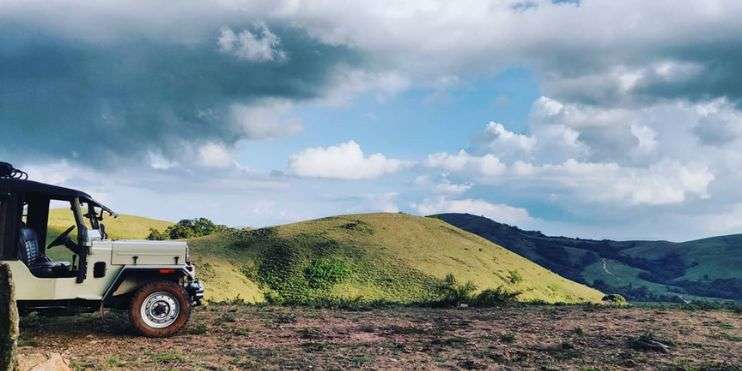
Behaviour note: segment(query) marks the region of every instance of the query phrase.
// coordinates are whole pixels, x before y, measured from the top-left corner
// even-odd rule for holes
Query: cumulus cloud
[[[550,203],[559,202],[566,206],[577,202],[623,209],[634,207],[671,205],[686,205],[689,214],[700,200],[709,205],[719,203],[724,197],[736,203],[738,198],[726,185],[740,180],[731,169],[742,164],[737,147],[741,142],[734,133],[742,126],[739,111],[725,99],[697,103],[672,101],[652,104],[638,109],[594,106],[581,103],[566,103],[552,98],[542,97],[534,102],[529,121],[529,133],[517,134],[508,130],[504,124],[489,123],[472,143],[472,148],[480,155],[472,155],[464,149],[455,154],[437,153],[428,156],[427,165],[454,173],[475,184],[495,186],[501,194],[528,194]],[[487,158],[496,159],[496,171],[488,171],[482,165]],[[710,132],[725,130],[723,142],[713,140]],[[712,200],[714,190],[717,197]]]
[[[507,129],[503,124],[495,122],[489,122],[481,135],[477,140],[484,146],[483,150],[496,155],[500,158],[506,159],[511,158],[521,158],[530,155],[533,151],[537,144],[537,139],[532,136],[515,133]]]
[[[457,199],[453,200],[445,197],[440,197],[433,199],[427,199],[419,203],[412,205],[415,210],[422,215],[427,215],[443,213],[468,213],[483,216],[499,222],[516,225],[522,225],[533,220],[526,209],[514,207],[502,204],[492,203],[479,199]]]
[[[198,162],[201,166],[216,168],[227,168],[235,165],[236,163],[229,150],[225,146],[218,143],[215,143],[207,143],[201,146],[198,150]]]
[[[389,158],[379,153],[366,156],[363,152],[359,144],[352,140],[335,146],[308,148],[301,152],[291,156],[289,160],[289,171],[298,176],[349,180],[370,179],[397,172],[409,166],[410,162]]]
[[[507,168],[496,156],[489,154],[482,156],[475,156],[468,153],[464,150],[460,150],[458,153],[452,154],[442,152],[429,155],[426,162],[427,166],[444,170],[460,172],[465,171],[487,176],[496,176],[504,173]]]
[[[258,32],[254,33],[248,30],[244,30],[236,34],[231,28],[227,27],[223,28],[218,38],[218,45],[220,51],[251,62],[262,62],[283,61],[287,59],[287,53],[280,48],[280,38],[269,30],[265,24],[260,24]]]
[[[619,202],[631,205],[657,205],[682,203],[690,197],[707,198],[709,184],[716,178],[706,165],[694,164],[683,165],[673,161],[663,161],[646,168],[626,168],[613,163],[585,163],[574,160],[569,160],[562,164],[537,166],[522,164],[527,170],[514,174],[524,181],[535,182],[542,182],[542,185],[557,184],[572,190],[575,198],[591,201],[604,202]]]

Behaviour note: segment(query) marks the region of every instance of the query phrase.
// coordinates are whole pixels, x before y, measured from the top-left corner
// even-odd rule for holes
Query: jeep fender
[[[103,306],[107,307],[115,304],[117,298],[126,297],[130,295],[140,287],[148,283],[155,281],[167,281],[178,282],[184,284],[193,281],[193,274],[185,267],[159,266],[148,266],[146,267],[125,267],[120,270],[104,294],[102,301]]]

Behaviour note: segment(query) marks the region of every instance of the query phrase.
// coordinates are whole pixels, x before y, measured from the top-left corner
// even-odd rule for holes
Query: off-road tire
[[[169,281],[157,281],[146,284],[137,290],[132,299],[129,312],[130,319],[133,326],[141,335],[148,337],[159,338],[172,336],[182,330],[188,322],[190,317],[191,309],[190,301],[187,293],[183,287],[177,283]],[[179,303],[179,312],[178,316],[173,323],[166,327],[160,328],[149,326],[142,317],[141,309],[148,297],[153,294],[159,292],[163,292],[172,296]]]

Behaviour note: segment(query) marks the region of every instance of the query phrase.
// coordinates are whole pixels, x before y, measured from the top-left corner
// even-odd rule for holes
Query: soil
[[[136,337],[124,313],[108,313],[103,319],[93,314],[65,317],[31,316],[23,319],[19,352],[23,354],[42,353],[61,353],[77,369],[109,368],[134,369],[199,369],[294,368],[341,369],[352,368],[491,369],[514,368],[591,369],[678,368],[683,369],[742,369],[742,315],[731,311],[691,311],[678,309],[620,308],[585,306],[525,306],[478,309],[387,308],[364,311],[236,305],[213,305],[195,309],[190,323],[182,334],[166,339],[153,339]]]

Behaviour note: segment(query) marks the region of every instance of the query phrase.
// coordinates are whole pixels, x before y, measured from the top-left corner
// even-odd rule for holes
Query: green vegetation
[[[436,295],[431,304],[435,306],[458,306],[462,305],[483,307],[500,306],[508,305],[516,302],[520,292],[509,292],[501,287],[494,289],[489,288],[477,293],[477,286],[470,281],[460,284],[453,274],[448,274],[443,280],[436,289]]]
[[[742,300],[742,235],[723,236],[681,243],[662,241],[627,241],[593,240],[548,236],[536,231],[525,231],[512,226],[498,223],[483,217],[466,214],[443,214],[433,216],[465,230],[478,235],[509,249],[570,279],[587,284],[601,291],[618,293],[633,301],[656,301],[685,302],[695,300],[714,300],[723,299]]]
[[[626,300],[622,295],[618,294],[611,294],[604,296],[602,299],[603,302],[622,305],[628,304]]]
[[[228,228],[223,225],[218,225],[206,218],[198,218],[196,219],[184,219],[173,225],[168,226],[164,231],[154,227],[149,229],[148,240],[184,239],[200,237],[227,230]]]
[[[603,295],[599,292],[561,277],[501,247],[435,219],[398,214],[366,214],[332,217],[258,230],[233,230],[189,240],[200,277],[207,283],[207,300],[220,301],[239,299],[248,302],[269,302],[287,304],[337,303],[350,306],[363,302],[415,303],[440,301],[445,290],[462,290],[449,301],[474,305],[488,303],[503,303],[515,298],[522,301],[565,302],[599,302]]]

